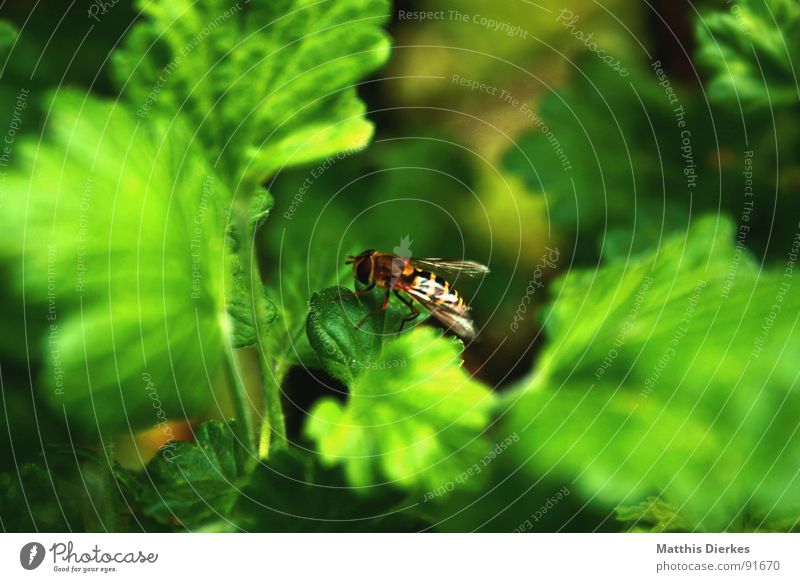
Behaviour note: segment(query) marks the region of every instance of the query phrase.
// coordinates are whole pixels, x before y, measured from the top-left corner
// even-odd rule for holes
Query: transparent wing
[[[433,309],[429,309],[430,314],[435,317],[447,326],[455,334],[466,340],[471,340],[475,338],[475,333],[474,324],[470,316],[466,313],[457,313],[453,311],[437,307]]]
[[[460,276],[470,278],[476,278],[489,273],[489,268],[482,264],[472,261],[450,260],[438,258],[410,258],[411,265],[419,269],[436,273],[445,277],[454,278]]]
[[[466,340],[472,340],[475,336],[474,324],[467,310],[463,308],[458,308],[446,303],[440,304],[435,304],[427,294],[416,289],[403,289],[403,291],[412,297],[429,313],[447,326],[449,330]]]

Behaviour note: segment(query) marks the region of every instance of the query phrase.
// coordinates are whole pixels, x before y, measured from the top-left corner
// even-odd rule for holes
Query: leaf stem
[[[243,264],[249,280],[248,290],[258,341],[257,347],[264,397],[264,413],[262,417],[258,447],[258,455],[261,460],[266,460],[271,449],[281,449],[286,447],[285,424],[281,401],[281,383],[262,346],[262,342],[266,332],[263,328],[264,323],[259,315],[267,312],[260,273],[254,250],[256,224],[246,206],[242,205],[237,212],[239,233],[242,237],[242,254]]]
[[[262,422],[258,451],[259,457],[262,461],[267,460],[271,447],[275,450],[285,449],[287,445],[284,417],[281,402],[281,386],[284,373],[277,366],[273,366],[266,355],[259,345],[259,360],[262,371],[262,379],[263,383],[266,409]]]
[[[120,531],[115,500],[114,490],[117,486],[116,479],[114,473],[114,449],[112,440],[108,437],[101,439],[102,445],[98,460],[102,484],[100,488],[102,499],[103,513],[105,517],[103,525],[108,533],[112,533]]]
[[[244,384],[239,373],[236,358],[233,348],[228,341],[226,370],[236,413],[236,425],[239,439],[244,445],[249,454],[255,454],[254,432],[252,420],[249,407],[249,398]]]

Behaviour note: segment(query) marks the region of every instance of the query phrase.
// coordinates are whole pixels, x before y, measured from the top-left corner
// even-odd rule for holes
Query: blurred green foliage
[[[587,498],[613,506],[630,505],[650,495],[660,494],[695,528],[707,530],[738,529],[799,515],[800,481],[792,459],[800,449],[798,440],[796,366],[782,355],[800,348],[795,314],[800,313],[800,298],[787,292],[784,271],[760,272],[747,256],[736,255],[729,223],[713,218],[700,221],[686,233],[666,241],[658,250],[597,271],[570,270],[558,285],[558,296],[547,316],[549,341],[532,378],[505,399],[507,429],[523,434],[528,446],[513,450],[533,473],[554,473],[576,484]],[[729,268],[740,260],[733,277]]]
[[[740,0],[727,12],[708,12],[696,24],[699,47],[697,59],[713,73],[708,85],[709,97],[720,104],[736,109],[777,108],[797,104],[799,96],[795,65],[800,57],[800,47],[796,41],[800,32],[800,5],[790,0]]]
[[[240,488],[246,484],[250,473],[244,447],[237,440],[231,427],[218,421],[210,421],[199,426],[195,432],[194,443],[177,442],[172,446],[162,449],[149,464],[147,474],[127,479],[123,477],[131,503],[145,516],[165,525],[176,525],[191,529],[212,520],[223,520],[230,512],[240,493]]]
[[[217,369],[222,351],[223,272],[219,257],[223,247],[225,223],[218,201],[225,189],[181,126],[157,124],[140,127],[125,108],[75,92],[63,91],[53,98],[49,140],[44,146],[32,140],[19,145],[17,173],[7,179],[3,219],[7,238],[2,253],[15,259],[16,283],[39,308],[37,317],[46,323],[43,336],[31,342],[30,348],[42,352],[45,365],[38,380],[43,397],[67,413],[78,432],[116,431],[154,425],[159,407],[168,416],[199,414],[211,401],[207,374]],[[191,327],[184,324],[187,312],[197,314]],[[205,369],[195,364],[205,358]]]
[[[548,216],[555,227],[576,237],[575,248],[588,254],[585,260],[595,260],[598,248],[611,255],[625,255],[634,250],[648,247],[661,231],[685,228],[693,200],[675,152],[680,133],[665,94],[645,72],[631,66],[632,74],[624,78],[603,63],[587,59],[566,89],[550,92],[542,100],[537,113],[538,128],[520,138],[517,148],[511,148],[505,160],[508,170],[524,177],[533,191],[545,193]]]

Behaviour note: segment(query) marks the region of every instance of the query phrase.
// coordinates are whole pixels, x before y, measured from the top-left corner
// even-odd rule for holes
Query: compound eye
[[[372,261],[371,257],[365,257],[359,261],[356,270],[356,275],[359,282],[365,285],[370,284],[370,279],[372,268]]]

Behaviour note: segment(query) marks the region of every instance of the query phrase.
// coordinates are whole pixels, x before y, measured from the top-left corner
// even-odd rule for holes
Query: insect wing
[[[447,326],[452,331],[464,339],[469,340],[474,339],[475,335],[475,331],[473,322],[465,307],[456,307],[447,303],[437,303],[427,294],[423,291],[414,287],[407,287],[402,289],[406,293],[412,297],[429,313]]]
[[[469,261],[449,260],[438,258],[422,258],[418,259],[412,258],[409,262],[416,268],[425,271],[430,271],[452,279],[459,277],[476,278],[489,273],[489,268],[482,264],[474,261]]]
[[[438,319],[457,335],[466,340],[472,340],[475,336],[474,324],[471,318],[465,313],[456,313],[453,311],[439,306],[430,310],[430,314]]]

